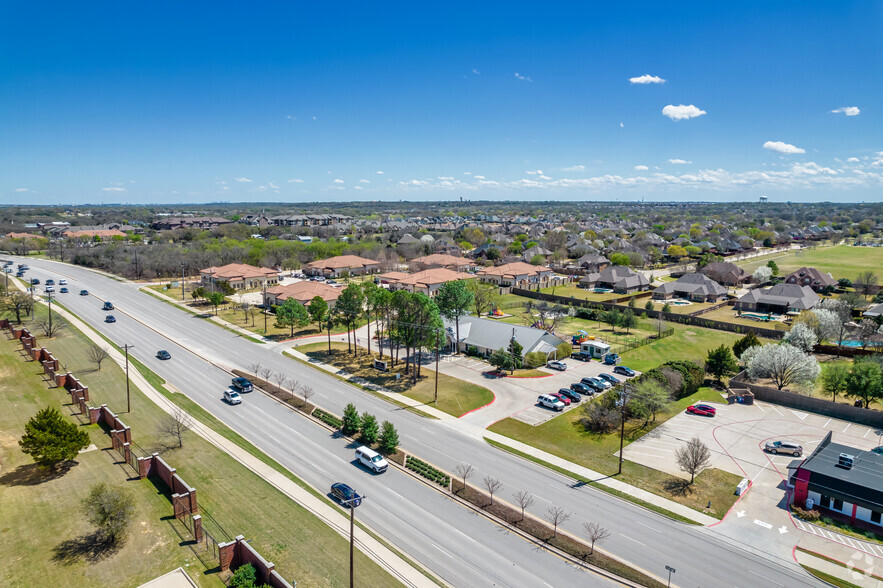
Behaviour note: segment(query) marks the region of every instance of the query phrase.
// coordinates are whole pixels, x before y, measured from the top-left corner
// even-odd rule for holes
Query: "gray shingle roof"
[[[500,322],[496,320],[470,316],[460,317],[459,326],[460,342],[478,347],[495,350],[501,348],[507,348],[514,332],[514,337],[523,348],[523,353],[538,351],[548,353],[565,341],[544,330],[530,327]],[[456,326],[454,321],[443,318],[443,322],[452,340],[456,335]]]
[[[674,293],[690,295],[695,294],[700,294],[704,296],[711,295],[723,295],[727,293],[727,288],[719,284],[704,274],[698,273],[686,274],[675,281],[665,283],[654,290],[665,294]]]

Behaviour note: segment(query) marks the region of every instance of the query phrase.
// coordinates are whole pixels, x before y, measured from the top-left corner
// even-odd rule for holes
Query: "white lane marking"
[[[635,451],[627,451],[628,455],[631,456],[638,455],[657,458],[664,457],[665,457],[665,455],[655,454],[643,453]]]
[[[823,428],[827,428],[828,424],[830,423],[832,419],[830,417],[824,424],[822,427]]]
[[[868,437],[866,436],[871,433],[871,429],[868,429],[868,430],[863,437],[864,438]]]
[[[808,416],[807,413],[801,413],[797,411],[791,410],[792,413],[798,418],[802,420],[803,420]]]
[[[634,542],[646,547],[647,546],[643,543],[639,541],[621,533],[619,535]]]
[[[635,521],[636,523],[649,529],[653,531],[658,533],[662,533],[662,531],[658,529],[651,527],[650,526],[645,524],[638,521]]]
[[[754,523],[767,529],[772,529],[772,525],[763,521],[757,520],[759,519],[754,519]]]
[[[788,532],[788,530],[786,526],[784,525],[778,529],[780,534],[784,534]]]
[[[844,429],[843,430],[844,434],[845,433],[847,429],[851,426],[852,423],[848,423]]]
[[[755,401],[754,403],[754,407],[755,406],[763,412],[765,412],[765,410],[764,410],[759,402]]]
[[[783,413],[773,406],[771,404],[770,408],[776,412],[781,416],[784,416]]]
[[[770,463],[770,461],[767,461],[767,462],[757,473],[752,479],[752,483],[760,474],[764,473],[763,472],[767,467]]]
[[[746,511],[742,510],[736,512],[737,517],[740,518],[744,517],[746,513],[744,512]]]
[[[756,575],[764,579],[769,582],[770,582],[779,586],[785,586],[782,584],[774,581],[752,570],[748,570],[753,574]]]

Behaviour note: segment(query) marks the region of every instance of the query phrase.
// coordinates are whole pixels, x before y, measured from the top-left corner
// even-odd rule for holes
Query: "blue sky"
[[[883,130],[881,126],[883,2],[711,2],[443,3],[170,2],[4,3],[0,16],[0,203],[287,201],[466,199],[583,200],[756,200],[761,193],[773,200],[880,201],[883,184]]]

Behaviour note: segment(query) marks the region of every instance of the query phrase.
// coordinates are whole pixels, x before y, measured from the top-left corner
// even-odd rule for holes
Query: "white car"
[[[563,411],[566,405],[559,399],[551,395],[547,394],[543,394],[538,397],[537,402],[539,405],[558,411]]]
[[[232,405],[241,404],[242,400],[240,394],[236,391],[228,388],[224,391],[223,396],[225,401]]]
[[[60,279],[58,283],[62,286],[67,285],[67,280],[65,279]]]
[[[561,361],[551,361],[546,364],[546,368],[553,369],[560,371],[565,371],[567,368],[567,364]]]

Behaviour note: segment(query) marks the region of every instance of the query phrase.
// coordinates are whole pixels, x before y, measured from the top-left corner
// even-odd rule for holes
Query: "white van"
[[[386,471],[389,464],[382,456],[368,447],[363,446],[356,449],[356,458],[361,464],[377,473],[381,473]]]
[[[537,403],[543,406],[553,409],[557,411],[561,411],[565,408],[565,404],[556,397],[546,394],[538,396]]]

